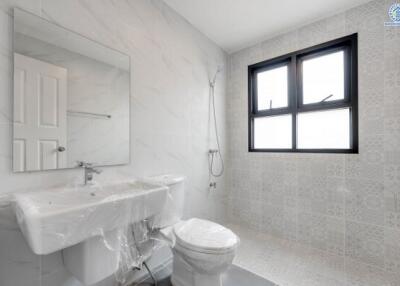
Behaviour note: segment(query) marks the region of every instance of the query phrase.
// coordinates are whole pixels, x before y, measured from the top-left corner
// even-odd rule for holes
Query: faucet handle
[[[97,168],[95,168],[95,164],[82,161],[77,161],[78,166],[86,169],[90,169],[91,172],[98,174],[102,173],[102,170],[101,170]]]
[[[78,166],[81,167],[85,168],[89,168],[93,167],[93,164],[88,162],[81,161],[77,161]]]

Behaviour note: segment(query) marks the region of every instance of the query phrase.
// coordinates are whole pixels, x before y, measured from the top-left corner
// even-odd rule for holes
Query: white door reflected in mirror
[[[13,148],[13,171],[18,172],[48,170],[77,167],[77,161],[95,162],[97,166],[120,165],[130,163],[130,60],[129,56],[100,44],[39,17],[19,9],[14,9],[14,125]]]
[[[14,171],[35,170],[46,170],[66,167],[66,152],[58,152],[60,146],[65,146],[67,142],[66,122],[67,69],[15,53],[14,58],[14,140],[13,144],[14,148]]]

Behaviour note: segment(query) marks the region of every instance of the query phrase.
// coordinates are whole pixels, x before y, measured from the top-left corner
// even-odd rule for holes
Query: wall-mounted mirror
[[[18,172],[70,168],[76,167],[79,160],[89,162],[102,166],[128,164],[130,156],[129,132],[130,108],[130,58],[121,52],[111,49],[78,34],[22,10],[14,9],[14,124],[13,147],[13,171]]]

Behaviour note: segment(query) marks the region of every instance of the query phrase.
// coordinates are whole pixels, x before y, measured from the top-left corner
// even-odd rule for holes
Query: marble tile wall
[[[83,177],[82,170],[69,170],[35,173],[13,174],[11,170],[12,106],[12,7],[19,7],[130,55],[132,60],[131,91],[132,114],[131,119],[131,164],[127,166],[104,168],[103,173],[96,178],[100,181],[120,178],[145,176],[169,172],[181,173],[186,176],[186,198],[185,215],[206,218],[221,222],[225,221],[226,197],[223,177],[218,181],[217,190],[210,192],[209,186],[207,150],[214,145],[213,133],[210,129],[209,89],[208,80],[215,72],[218,66],[226,66],[227,55],[160,0],[126,0],[120,1],[100,0],[0,0],[0,191],[2,195],[27,189],[38,189],[81,181]],[[0,286],[79,286],[63,267],[60,253],[41,257],[35,256],[27,246],[12,217],[9,205],[0,206]],[[219,76],[216,91],[216,101],[219,127],[221,135],[221,144],[225,147],[225,71]],[[103,282],[101,286],[110,286],[114,284],[112,280]]]
[[[400,81],[400,27],[384,27],[384,22],[389,21],[388,10],[393,1],[377,0],[331,17],[297,29],[231,55],[229,61],[227,114],[229,151],[229,211],[232,222],[246,225],[255,230],[304,244],[308,246],[343,258],[350,262],[355,261],[376,269],[389,272],[399,272],[400,250],[399,238],[400,232]],[[360,153],[355,155],[333,154],[298,154],[248,153],[247,140],[247,65],[357,32],[359,36],[359,107]]]

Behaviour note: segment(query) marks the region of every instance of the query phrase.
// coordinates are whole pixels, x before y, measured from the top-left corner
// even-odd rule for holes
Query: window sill
[[[359,154],[358,150],[348,149],[303,149],[299,150],[299,149],[294,150],[292,149],[249,149],[248,152],[251,153],[315,153],[319,154],[323,153],[330,154]]]

